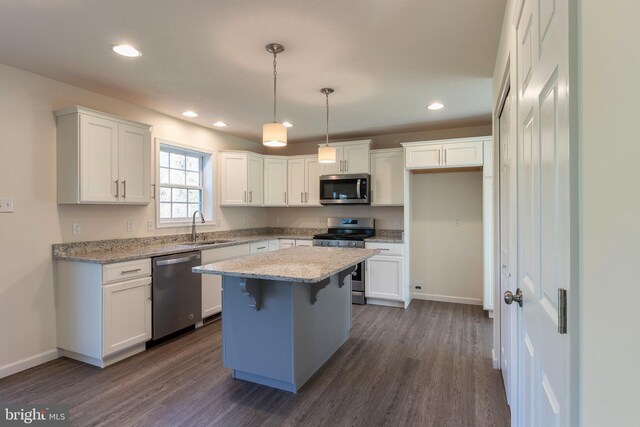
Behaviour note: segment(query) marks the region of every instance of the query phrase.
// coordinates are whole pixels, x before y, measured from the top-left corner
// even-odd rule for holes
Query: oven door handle
[[[357,179],[357,183],[356,187],[357,191],[357,199],[361,199],[361,179]]]

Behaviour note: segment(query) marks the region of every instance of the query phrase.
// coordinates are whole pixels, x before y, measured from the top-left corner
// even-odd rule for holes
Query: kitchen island
[[[195,273],[223,275],[223,312],[222,319],[223,365],[232,369],[234,378],[253,382],[296,393],[318,369],[348,340],[351,327],[351,275],[357,264],[377,254],[378,250],[316,247],[296,247],[263,254],[259,254],[192,268]]]

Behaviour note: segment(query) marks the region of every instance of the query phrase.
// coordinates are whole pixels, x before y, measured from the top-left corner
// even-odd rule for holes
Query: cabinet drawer
[[[243,245],[233,246],[206,250],[201,252],[201,260],[203,264],[215,262],[233,258],[241,257],[247,255],[249,255],[250,251],[249,245],[245,244]]]
[[[251,243],[250,248],[250,252],[251,254],[268,252],[269,248],[269,244],[268,241],[263,241],[259,242]]]
[[[381,250],[379,255],[384,256],[404,256],[404,244],[400,243],[386,243],[370,242],[372,243],[365,242],[365,249],[377,249]]]
[[[150,276],[151,274],[151,259],[143,259],[139,260],[104,265],[102,275],[104,284],[127,280],[139,277]]]
[[[295,246],[305,246],[309,247],[313,246],[313,241],[311,240],[296,240],[295,242]]]

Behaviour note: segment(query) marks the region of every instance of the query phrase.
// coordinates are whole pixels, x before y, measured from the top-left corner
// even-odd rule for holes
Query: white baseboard
[[[0,378],[3,378],[36,366],[58,358],[59,356],[58,350],[57,348],[32,356],[28,357],[18,361],[0,367]]]
[[[462,304],[473,305],[477,305],[481,306],[483,304],[482,299],[461,297],[451,296],[438,295],[434,294],[412,293],[411,297],[416,299],[425,300],[445,302]]]
[[[495,353],[495,349],[492,349],[492,359],[493,367],[494,369],[498,369],[498,360]]]

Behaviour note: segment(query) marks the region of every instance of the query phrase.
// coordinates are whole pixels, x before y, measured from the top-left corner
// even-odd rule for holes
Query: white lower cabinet
[[[268,241],[268,251],[270,252],[275,251],[279,249],[279,242],[277,239],[273,239]]]
[[[374,243],[366,243],[366,249],[380,249],[382,253],[367,260],[365,266],[365,296],[367,299],[367,303],[400,306],[405,306],[407,294],[405,280],[405,271],[404,244]]]
[[[222,312],[222,277],[218,275],[202,274],[202,319],[218,313]],[[201,251],[201,263],[206,264],[240,257],[251,254],[251,249],[249,244],[205,250]]]
[[[103,286],[103,356],[108,356],[136,344],[145,342],[151,339],[151,311],[152,307],[151,290],[151,277],[147,277]]]
[[[290,248],[296,246],[313,246],[313,242],[312,240],[300,239],[279,239],[279,248],[281,249]]]
[[[104,265],[91,263],[64,261],[56,261],[55,275],[58,346],[62,355],[94,365],[103,367],[145,350],[145,342],[151,339],[151,282],[151,259],[138,260]]]
[[[268,241],[260,241],[262,242],[258,242],[252,243],[250,245],[250,253],[253,254],[261,253],[265,253],[269,251],[269,245]]]

